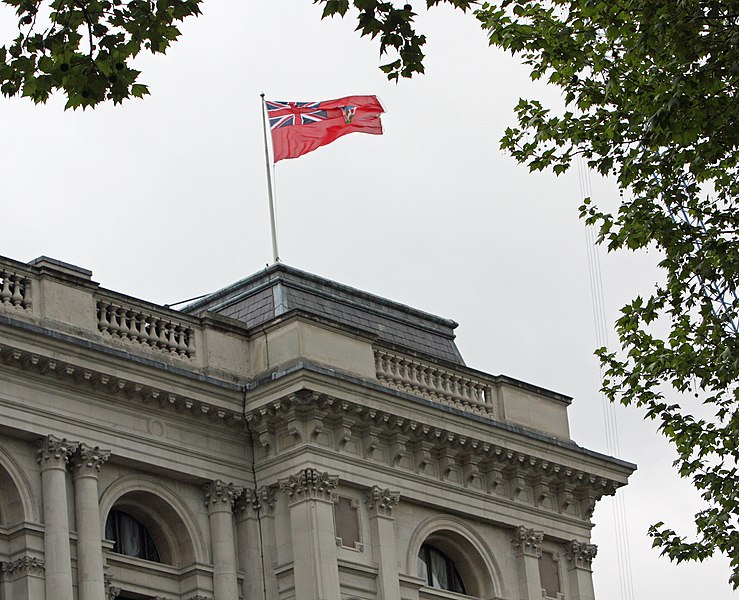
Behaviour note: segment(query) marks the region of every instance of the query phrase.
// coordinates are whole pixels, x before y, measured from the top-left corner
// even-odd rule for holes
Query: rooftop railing
[[[447,368],[420,361],[398,353],[376,348],[374,353],[377,379],[385,386],[444,405],[451,406],[470,413],[493,416],[491,385],[483,379],[474,377],[458,369]]]

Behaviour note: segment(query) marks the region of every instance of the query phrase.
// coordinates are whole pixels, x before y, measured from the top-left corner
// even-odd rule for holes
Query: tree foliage
[[[733,587],[739,587],[739,389],[739,301],[736,296],[739,279],[739,98],[739,4],[732,0],[503,0],[476,7],[475,13],[492,44],[522,58],[533,79],[543,79],[561,89],[567,108],[557,111],[536,100],[520,100],[515,109],[518,123],[506,131],[500,146],[532,171],[550,168],[559,175],[580,159],[596,172],[615,178],[623,194],[618,210],[610,214],[587,199],[581,209],[582,218],[599,228],[599,240],[610,250],[658,249],[663,280],[647,298],[638,297],[624,307],[616,325],[621,348],[616,353],[602,347],[597,352],[606,370],[602,389],[610,400],[643,407],[678,451],[675,465],[680,475],[691,479],[706,505],[695,517],[696,535],[687,537],[658,522],[649,530],[655,545],[674,561],[703,560],[719,550],[731,558]],[[380,39],[381,53],[394,50],[398,58],[382,67],[391,80],[421,72],[425,38],[414,31],[411,6],[398,9],[377,0],[353,0],[359,14],[358,31]],[[349,1],[322,0],[326,15],[347,13]],[[687,399],[694,395],[704,406],[697,417]],[[449,4],[466,11],[472,3],[448,0]],[[427,0],[428,8],[439,0]]]
[[[144,49],[162,54],[180,34],[176,24],[187,16],[199,14],[199,0],[45,0],[1,0],[14,8],[18,19],[18,35],[9,46],[0,46],[0,91],[6,96],[23,95],[38,103],[45,102],[53,90],[61,90],[67,97],[67,108],[94,106],[110,99],[116,104],[129,97],[141,97],[148,94],[147,86],[136,81],[140,72],[130,67],[131,60]]]

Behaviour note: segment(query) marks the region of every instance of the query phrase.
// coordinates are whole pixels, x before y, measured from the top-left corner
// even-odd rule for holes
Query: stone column
[[[105,597],[105,589],[98,488],[98,477],[101,466],[110,457],[110,451],[81,444],[73,456],[72,460],[75,495],[75,513],[77,529],[77,579],[79,600],[97,600]]]
[[[543,539],[543,532],[521,526],[515,529],[512,541],[517,557],[517,562],[519,586],[519,593],[522,600],[540,600],[542,596],[542,588],[539,567],[539,560],[541,556],[541,546]]]
[[[41,468],[44,528],[44,537],[46,596],[47,600],[73,600],[73,591],[66,481],[66,466],[70,456],[80,444],[50,435],[38,441],[38,461]]]
[[[597,555],[597,545],[582,542],[575,540],[571,540],[568,544],[566,550],[566,555],[569,565],[569,573],[570,585],[572,592],[572,600],[594,600],[594,589],[592,579],[592,571],[591,567],[593,558]]]
[[[274,508],[275,489],[265,486],[256,490],[246,489],[235,506],[240,569],[246,573],[243,588],[243,598],[263,598],[278,598],[277,581],[274,571],[275,555]]]
[[[236,551],[233,528],[233,516],[232,509],[234,501],[243,490],[230,483],[216,480],[204,486],[209,518],[212,554],[214,573],[213,579],[214,597],[220,600],[238,600],[239,596],[236,563]]]
[[[400,497],[399,493],[373,486],[367,494],[366,501],[369,513],[371,544],[373,557],[378,566],[378,600],[392,600],[400,598],[400,588],[398,574],[395,538],[394,519],[392,515],[393,508],[399,503]]]
[[[279,481],[280,490],[288,496],[290,521],[292,537],[293,567],[296,600],[339,600],[340,594],[336,541],[333,516],[333,493],[338,483],[338,476],[323,473],[313,468],[305,468],[295,475]]]

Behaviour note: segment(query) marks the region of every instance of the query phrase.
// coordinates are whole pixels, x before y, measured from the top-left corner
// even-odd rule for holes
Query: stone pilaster
[[[105,596],[105,589],[98,489],[98,476],[102,466],[110,456],[110,451],[81,444],[73,455],[72,466],[75,491],[75,514],[77,526],[77,579],[79,600],[97,600]]]
[[[277,583],[274,571],[276,544],[274,520],[275,489],[267,486],[263,486],[255,490],[246,488],[237,502],[234,509],[237,527],[237,539],[239,550],[239,565],[245,576],[243,594],[245,598],[258,598],[263,596],[265,591],[268,598],[278,598]]]
[[[44,561],[38,557],[23,556],[8,562],[0,563],[0,591],[4,590],[8,598],[15,600],[35,600],[44,596]]]
[[[230,483],[217,480],[207,484],[204,488],[209,517],[214,574],[213,578],[214,596],[220,600],[239,600],[236,564],[236,549],[233,531],[233,515],[232,510],[234,502],[241,493],[243,488],[237,487]]]
[[[280,490],[288,496],[292,538],[292,544],[296,600],[332,600],[340,598],[337,553],[333,523],[333,497],[338,481],[338,476],[328,474],[312,468],[306,468],[287,478],[279,481]]]
[[[396,544],[394,524],[393,510],[400,500],[400,494],[387,489],[383,489],[378,486],[373,486],[367,493],[365,501],[369,512],[371,545],[374,560],[378,567],[378,600],[392,600],[400,597],[400,589],[397,568]]]
[[[597,553],[597,547],[596,545],[576,540],[571,540],[568,544],[566,550],[566,557],[568,562],[570,583],[573,600],[594,600],[594,589],[592,579],[592,572],[591,568],[592,562]]]
[[[47,600],[73,600],[73,590],[67,498],[66,469],[70,457],[80,444],[50,435],[37,442],[37,460],[40,466],[42,481],[43,515],[45,528],[44,533],[46,596]]]
[[[512,542],[517,559],[517,563],[520,597],[524,600],[540,600],[542,596],[542,588],[539,567],[539,560],[541,556],[541,546],[543,539],[543,532],[521,526],[514,530]]]

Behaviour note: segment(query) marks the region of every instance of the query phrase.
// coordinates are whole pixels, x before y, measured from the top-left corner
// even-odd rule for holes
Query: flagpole
[[[260,95],[262,102],[263,132],[264,136],[265,160],[267,173],[268,191],[271,229],[271,234],[273,257],[275,263],[280,262],[277,246],[276,224],[273,193],[272,170],[272,166],[269,154],[266,121],[265,94],[261,93]]]

